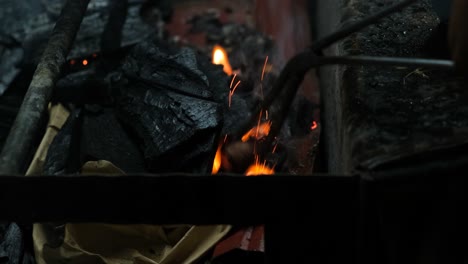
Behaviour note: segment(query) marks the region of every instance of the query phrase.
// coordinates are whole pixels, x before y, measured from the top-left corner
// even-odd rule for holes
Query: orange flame
[[[246,176],[266,175],[271,175],[275,173],[274,169],[269,167],[266,165],[266,161],[263,162],[263,164],[260,164],[258,160],[258,157],[256,157],[256,159],[255,163],[248,168],[245,173]]]
[[[88,61],[86,59],[82,61],[82,65],[86,66],[88,63]]]
[[[257,140],[261,139],[269,134],[271,127],[271,121],[267,121],[267,122],[262,123],[248,131],[246,134],[244,134],[241,140],[244,142],[248,141],[250,138],[254,138]]]
[[[214,162],[213,160],[212,174],[217,174],[219,171],[221,166],[222,156],[222,145],[221,143],[218,147],[217,151],[215,155]]]
[[[213,49],[212,56],[212,60],[213,64],[219,65],[223,65],[224,68],[223,69],[226,74],[231,75],[232,75],[232,68],[229,62],[228,55],[224,48],[218,45],[215,45]]]

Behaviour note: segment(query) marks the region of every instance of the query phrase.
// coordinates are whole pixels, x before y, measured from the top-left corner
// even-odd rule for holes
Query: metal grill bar
[[[255,224],[285,222],[310,221],[310,217],[322,219],[344,219],[357,212],[356,207],[358,192],[358,178],[347,176],[266,176],[262,177],[170,175],[86,176],[66,176],[62,176],[0,177],[0,185],[3,189],[0,193],[0,221],[35,222],[97,222],[120,223],[175,224]],[[309,211],[315,212],[309,217]]]
[[[20,174],[24,172],[34,139],[38,136],[36,131],[40,131],[40,125],[47,112],[47,106],[50,100],[54,86],[60,75],[62,67],[65,65],[67,56],[70,50],[87,8],[89,0],[68,0],[62,10],[45,50],[33,76],[32,80],[20,109],[8,136],[3,149],[0,155],[0,174]]]

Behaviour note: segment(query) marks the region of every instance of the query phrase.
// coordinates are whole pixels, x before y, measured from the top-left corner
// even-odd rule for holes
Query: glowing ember
[[[315,121],[313,121],[311,127],[310,128],[311,130],[315,130],[318,126],[318,123]]]
[[[83,60],[82,63],[82,65],[86,66],[88,63],[88,61],[87,60]]]
[[[268,136],[271,126],[271,121],[267,121],[267,122],[262,123],[248,131],[242,138],[242,142],[246,142],[247,141],[251,138],[255,138],[257,140],[261,139],[264,137]]]
[[[213,160],[212,174],[216,174],[218,173],[221,166],[222,156],[222,145],[220,144],[215,155],[214,162]]]
[[[218,45],[215,45],[213,49],[212,56],[212,60],[213,64],[219,65],[223,65],[224,67],[223,69],[226,74],[231,75],[232,75],[232,68],[230,64],[228,59],[228,55],[224,48]]]
[[[275,173],[274,169],[267,166],[265,161],[262,165],[258,162],[258,158],[256,158],[256,162],[247,169],[245,173],[246,176],[268,175],[272,175]]]

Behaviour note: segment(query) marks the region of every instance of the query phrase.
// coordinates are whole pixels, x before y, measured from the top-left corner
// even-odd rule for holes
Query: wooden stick
[[[47,113],[47,106],[50,100],[54,86],[60,75],[61,69],[65,65],[67,56],[70,50],[87,8],[89,0],[68,0],[62,10],[45,50],[33,76],[32,80],[16,118],[7,139],[4,147],[0,155],[0,174],[22,174],[26,168],[32,149],[33,142],[38,137],[41,126],[41,122],[45,117]]]

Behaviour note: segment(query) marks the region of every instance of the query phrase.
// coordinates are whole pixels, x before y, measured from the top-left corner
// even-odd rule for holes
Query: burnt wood
[[[117,116],[127,129],[136,136],[142,149],[148,169],[152,172],[183,172],[206,173],[211,172],[212,163],[222,125],[222,107],[215,99],[214,95],[225,89],[225,86],[218,82],[209,80],[204,69],[199,66],[198,59],[193,50],[185,48],[172,54],[150,42],[140,44],[133,49],[122,66],[122,76],[115,86],[116,110]],[[225,75],[219,72],[214,78],[224,79]]]

